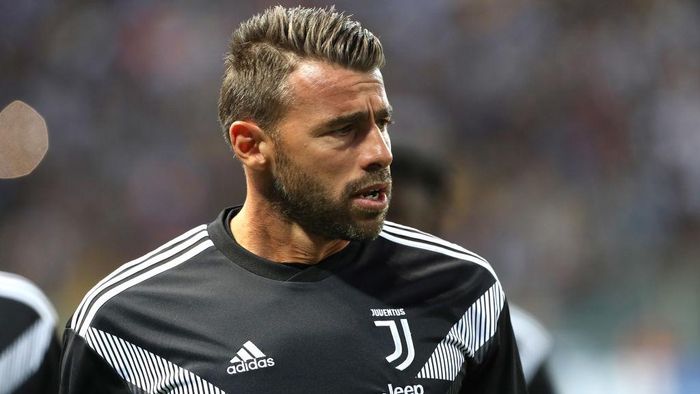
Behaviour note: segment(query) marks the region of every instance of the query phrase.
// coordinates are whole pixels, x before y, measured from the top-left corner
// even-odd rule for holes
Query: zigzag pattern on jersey
[[[474,357],[475,353],[490,339],[494,336],[497,329],[497,323],[505,301],[505,297],[499,282],[495,282],[482,296],[471,305],[463,316],[450,330],[447,335],[436,348],[430,358],[419,372],[416,378],[438,379],[451,381],[455,379],[463,365],[466,357]]]
[[[498,282],[496,273],[487,261],[483,257],[460,246],[432,235],[413,228],[388,221],[385,221],[380,236],[393,242],[425,250],[441,253],[448,256],[474,263],[483,267],[488,270]]]
[[[70,328],[77,332],[80,336],[85,337],[93,318],[102,305],[116,295],[127,289],[156,275],[183,263],[212,246],[212,241],[208,239],[208,233],[205,225],[201,225],[174,239],[142,257],[127,263],[123,265],[95,285],[84,297],[70,321]]]
[[[85,338],[88,345],[92,348],[115,369],[122,378],[150,394],[178,393],[187,394],[225,394],[225,392],[191,372],[176,365],[153,353],[109,333],[90,327]]]

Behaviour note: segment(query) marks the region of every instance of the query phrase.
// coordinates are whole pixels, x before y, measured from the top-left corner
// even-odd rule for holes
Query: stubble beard
[[[364,177],[346,185],[339,199],[335,200],[324,185],[298,168],[284,152],[278,152],[275,162],[277,171],[273,176],[273,181],[268,196],[273,205],[284,218],[299,225],[310,233],[329,239],[340,239],[353,241],[370,240],[377,238],[382,228],[386,216],[387,210],[380,212],[355,209],[352,205],[352,199],[359,189],[377,183],[391,183],[390,170],[386,168],[370,173]],[[389,201],[391,194],[390,189],[385,192]]]

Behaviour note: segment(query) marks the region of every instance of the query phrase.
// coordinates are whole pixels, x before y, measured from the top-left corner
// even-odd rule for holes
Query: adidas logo
[[[227,369],[227,373],[231,375],[274,366],[275,363],[273,358],[269,358],[254,344],[250,341],[247,341],[243,346],[230,361],[231,365]]]

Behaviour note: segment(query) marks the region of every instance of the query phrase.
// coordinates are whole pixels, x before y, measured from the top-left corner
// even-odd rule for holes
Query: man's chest
[[[159,316],[136,335],[131,344],[171,364],[175,375],[192,376],[193,386],[206,383],[226,393],[369,393],[401,394],[406,393],[446,393],[453,384],[454,378],[435,379],[440,370],[450,364],[463,363],[465,357],[456,346],[437,359],[444,361],[435,363],[435,354],[459,317],[440,305],[414,305],[388,304],[381,300],[358,291],[341,290],[309,292],[301,287],[288,291],[243,297],[247,292],[225,295],[226,302],[214,302],[218,297],[205,297],[184,302],[169,302],[153,314]],[[152,357],[133,357],[133,369],[154,370]],[[426,379],[425,368],[436,370]],[[141,350],[131,351],[137,355]]]

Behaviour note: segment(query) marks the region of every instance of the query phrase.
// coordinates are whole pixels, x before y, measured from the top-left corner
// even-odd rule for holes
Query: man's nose
[[[363,143],[362,155],[363,163],[363,168],[368,171],[374,171],[389,167],[393,159],[391,151],[391,145],[388,133],[379,128],[378,126],[374,125],[368,133]]]

